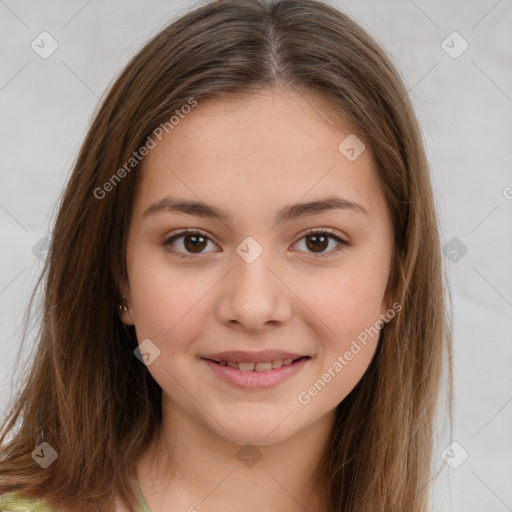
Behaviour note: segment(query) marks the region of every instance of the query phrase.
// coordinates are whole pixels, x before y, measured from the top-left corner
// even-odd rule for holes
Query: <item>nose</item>
[[[259,332],[271,327],[275,327],[289,319],[292,309],[293,292],[287,287],[286,282],[268,256],[270,252],[265,250],[255,261],[249,263],[239,256],[235,255],[232,268],[223,279],[218,289],[217,314],[219,321],[231,327],[236,326],[250,332]]]

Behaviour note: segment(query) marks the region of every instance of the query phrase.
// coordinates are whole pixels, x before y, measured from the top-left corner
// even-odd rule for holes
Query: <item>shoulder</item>
[[[23,497],[19,494],[15,492],[0,495],[0,512],[53,512],[42,501],[32,500]]]

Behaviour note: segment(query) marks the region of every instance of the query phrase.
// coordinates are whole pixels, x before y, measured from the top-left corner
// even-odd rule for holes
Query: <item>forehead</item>
[[[303,95],[292,91],[274,90],[265,90],[258,93],[243,96],[202,98],[189,114],[182,116],[178,123],[165,137],[166,144],[176,152],[184,149],[196,156],[203,158],[211,154],[226,156],[243,153],[246,158],[251,152],[258,161],[265,157],[274,158],[278,154],[282,158],[299,159],[302,152],[312,153],[319,152],[316,157],[321,159],[320,149],[337,149],[339,135],[354,133],[346,120],[334,117],[332,103],[317,95]],[[265,149],[265,154],[258,154],[257,149]]]
[[[380,190],[377,184],[372,155],[367,147],[356,160],[350,161],[339,150],[340,143],[353,133],[351,125],[342,122],[342,116],[332,116],[332,104],[317,96],[304,96],[290,92],[269,90],[249,96],[218,97],[202,100],[171,129],[143,161],[139,196],[145,205],[168,193],[197,200],[217,197],[220,202],[239,199],[255,209],[272,204],[277,205],[311,199],[337,191],[349,200],[366,204],[369,211],[378,206]]]

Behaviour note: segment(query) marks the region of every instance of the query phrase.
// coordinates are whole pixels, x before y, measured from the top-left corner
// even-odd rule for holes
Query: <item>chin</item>
[[[272,423],[264,422],[259,422],[256,420],[248,424],[235,425],[231,423],[228,430],[229,434],[223,430],[216,433],[230,443],[242,446],[250,445],[261,446],[269,446],[277,444],[284,441],[294,434],[278,428],[279,420]]]

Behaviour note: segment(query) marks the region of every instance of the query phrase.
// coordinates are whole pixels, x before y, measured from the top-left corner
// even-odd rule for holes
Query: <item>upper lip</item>
[[[297,359],[301,357],[310,357],[303,354],[285,352],[278,350],[266,350],[257,352],[237,351],[226,351],[202,356],[202,358],[208,359],[219,362],[221,361],[242,362],[250,362],[254,363],[267,362],[278,360]]]

